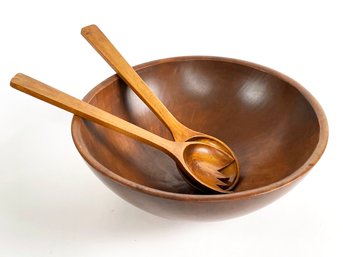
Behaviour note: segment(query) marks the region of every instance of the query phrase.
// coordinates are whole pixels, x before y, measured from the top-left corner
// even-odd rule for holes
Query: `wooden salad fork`
[[[189,182],[197,188],[203,191],[209,191],[219,193],[231,193],[228,189],[230,185],[227,181],[226,176],[216,170],[216,167],[226,167],[233,162],[233,158],[224,151],[204,142],[193,141],[187,142],[176,142],[165,139],[100,109],[88,103],[75,98],[43,83],[28,76],[20,73],[13,77],[10,84],[14,88],[32,96],[54,105],[81,117],[94,122],[121,133],[154,147],[162,151],[174,159],[180,169]]]

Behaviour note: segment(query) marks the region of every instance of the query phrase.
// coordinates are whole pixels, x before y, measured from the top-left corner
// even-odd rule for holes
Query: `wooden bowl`
[[[325,148],[328,137],[328,128],[325,114],[316,100],[298,83],[282,74],[271,69],[255,64],[239,60],[216,57],[180,57],[154,61],[136,66],[138,72],[172,113],[185,125],[196,130],[215,136],[229,145],[237,155],[241,169],[241,178],[233,194],[201,195],[185,182],[172,159],[161,152],[120,134],[75,116],[72,122],[72,135],[77,149],[94,172],[105,184],[117,194],[132,204],[151,213],[169,218],[200,220],[219,220],[239,216],[258,209],[268,204],[287,192],[317,163]],[[118,76],[114,75],[103,82],[88,93],[84,100],[163,137],[172,139],[170,133],[156,117],[126,85]]]

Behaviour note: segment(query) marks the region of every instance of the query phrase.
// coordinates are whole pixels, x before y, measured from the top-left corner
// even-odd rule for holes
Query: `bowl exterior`
[[[198,201],[188,200],[186,195],[183,200],[181,200],[161,197],[138,190],[140,189],[135,190],[119,183],[113,180],[107,176],[100,173],[95,169],[93,167],[89,166],[94,173],[106,186],[123,199],[136,207],[154,215],[164,218],[175,220],[202,221],[217,221],[226,220],[245,215],[262,208],[266,206],[285,194],[295,186],[300,180],[300,179],[293,183],[265,194],[254,195],[247,198],[227,200],[214,200]]]

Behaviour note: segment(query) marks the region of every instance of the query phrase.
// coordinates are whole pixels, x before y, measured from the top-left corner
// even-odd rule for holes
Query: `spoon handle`
[[[56,106],[81,117],[99,124],[150,145],[166,153],[171,156],[171,155],[175,156],[180,151],[175,151],[179,144],[165,139],[139,127],[115,116],[92,105],[71,96],[65,93],[47,85],[28,76],[19,73],[13,77],[10,83],[12,87],[18,90],[44,101]]]
[[[106,61],[131,88],[168,128],[176,141],[183,141],[193,135],[193,131],[186,127],[176,119],[150,89],[147,85],[132,67],[127,62],[99,28],[95,25],[85,26],[81,31],[81,33],[84,37],[92,46]]]

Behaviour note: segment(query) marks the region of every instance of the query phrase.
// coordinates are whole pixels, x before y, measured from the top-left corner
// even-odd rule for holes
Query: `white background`
[[[340,1],[185,1],[51,1],[4,1],[0,2],[0,230],[0,256],[174,256],[342,256],[342,187],[343,106],[342,102],[343,12]],[[240,218],[216,223],[196,223],[166,220],[146,213],[126,203],[110,191],[92,174],[79,155],[71,140],[70,125],[72,115],[10,88],[9,81],[15,73],[22,72],[81,98],[94,86],[114,73],[80,35],[80,28],[94,22],[103,30],[132,65],[160,58],[187,55],[209,55],[231,57],[248,60],[279,70],[301,83],[318,99],[327,115],[330,129],[329,144],[323,157],[306,178],[291,192],[266,208]]]

